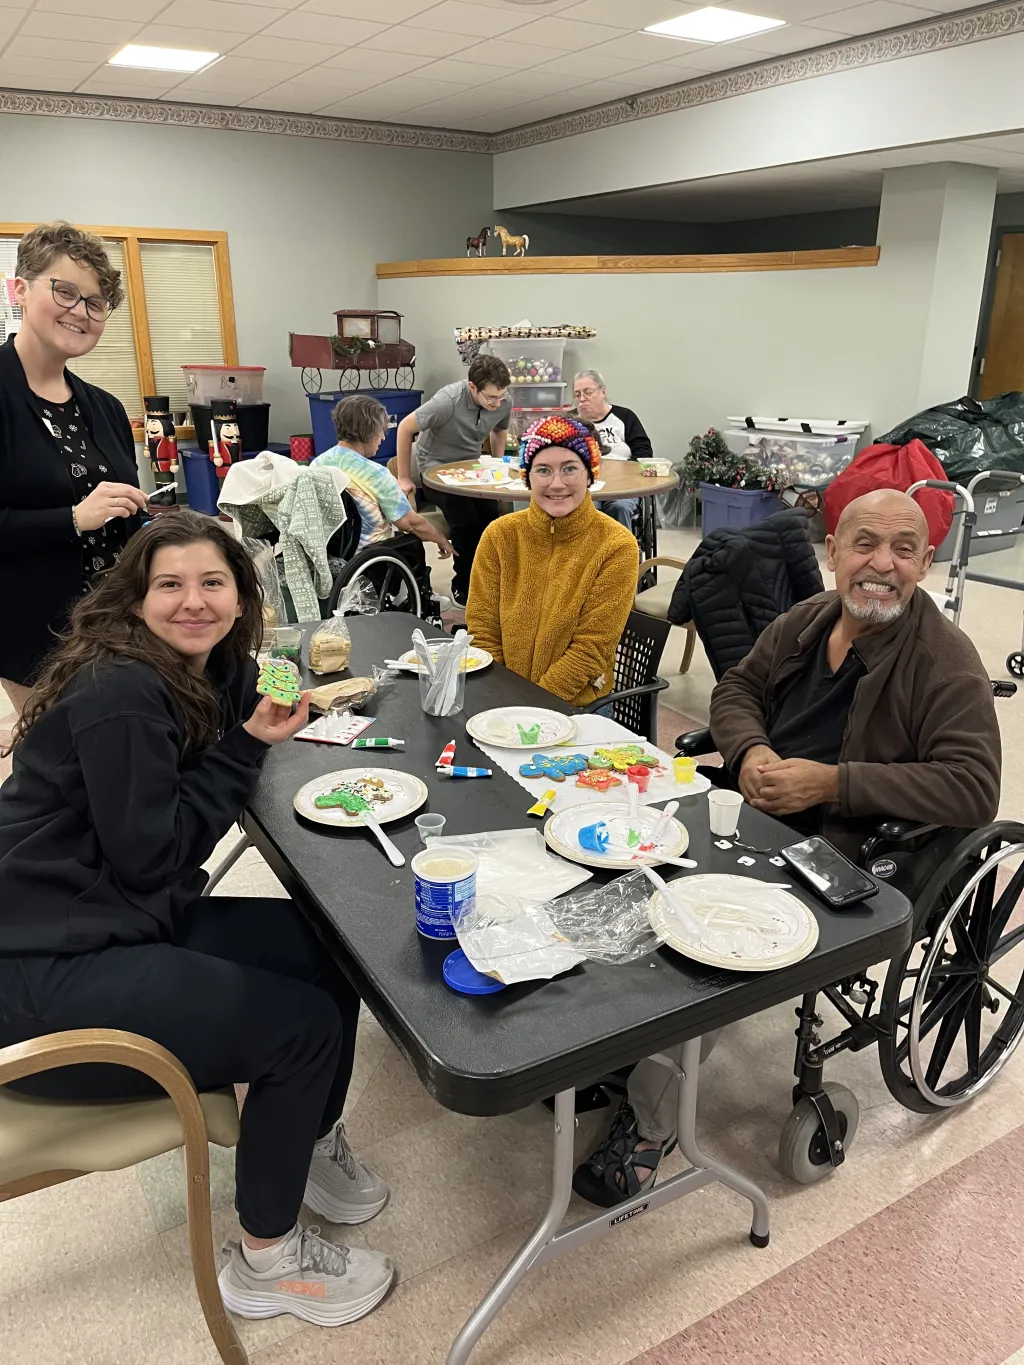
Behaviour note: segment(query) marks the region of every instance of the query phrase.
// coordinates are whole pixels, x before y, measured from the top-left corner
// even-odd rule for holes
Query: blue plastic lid
[[[494,993],[505,989],[505,985],[492,977],[476,970],[460,948],[447,955],[443,965],[443,975],[448,986],[459,993],[478,995]]]

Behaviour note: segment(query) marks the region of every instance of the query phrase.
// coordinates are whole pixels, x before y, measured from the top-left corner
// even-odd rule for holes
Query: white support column
[[[878,230],[883,269],[899,277],[901,305],[877,321],[879,327],[891,327],[904,336],[900,350],[907,395],[917,394],[907,413],[957,398],[967,391],[982,297],[996,191],[996,169],[963,164],[941,163],[895,169],[885,172]]]

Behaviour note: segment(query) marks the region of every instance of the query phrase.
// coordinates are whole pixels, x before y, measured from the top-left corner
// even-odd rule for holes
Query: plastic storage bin
[[[257,366],[193,365],[181,365],[190,403],[208,404],[214,401],[231,399],[243,404],[257,404],[262,402],[265,367]]]
[[[784,433],[764,434],[745,428],[730,428],[725,433],[725,439],[731,450],[738,454],[749,453],[761,463],[784,468],[790,482],[800,487],[811,488],[825,487],[842,472],[854,457],[861,438],[859,433],[836,435],[817,435]]]
[[[759,489],[735,489],[707,483],[700,483],[702,509],[702,534],[706,535],[712,531],[724,526],[739,528],[754,525],[776,512],[783,510],[783,504],[775,492]]]
[[[515,408],[556,408],[565,405],[565,391],[567,386],[564,381],[514,385],[509,392]]]
[[[977,520],[970,544],[970,556],[1014,548],[1024,520],[1024,487],[987,490],[982,483],[973,492]],[[947,535],[937,549],[934,557],[936,562],[947,562],[951,560],[962,516],[957,513]]]
[[[215,466],[205,451],[184,448],[179,450],[184,471],[186,492],[189,507],[193,510],[214,516],[218,514],[217,502],[220,492],[220,483]]]
[[[396,454],[396,431],[398,423],[409,413],[415,411],[422,403],[422,390],[388,390],[374,391],[358,390],[380,402],[390,415],[388,431],[375,457],[376,462],[386,465],[388,460]],[[314,451],[317,456],[335,447],[337,440],[331,415],[336,404],[350,394],[346,392],[327,392],[307,395],[313,432]]]
[[[491,354],[505,362],[509,369],[514,386],[520,383],[557,382],[565,378],[563,373],[565,338],[512,338],[508,339],[492,339],[488,344]]]
[[[237,409],[239,430],[243,453],[258,453],[267,448],[269,440],[269,424],[270,404],[264,403],[239,404]],[[211,436],[211,423],[212,405],[195,403],[191,407],[197,443],[203,451],[207,450]]]

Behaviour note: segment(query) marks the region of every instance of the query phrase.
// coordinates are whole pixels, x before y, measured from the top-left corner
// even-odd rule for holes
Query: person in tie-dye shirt
[[[350,480],[348,491],[359,507],[361,522],[359,548],[391,538],[395,528],[438,545],[441,559],[452,557],[453,549],[448,539],[413,509],[397,481],[388,470],[373,459],[388,430],[388,412],[378,401],[366,395],[351,395],[338,403],[331,413],[339,443],[331,450],[318,455],[312,463],[339,468],[347,474]]]

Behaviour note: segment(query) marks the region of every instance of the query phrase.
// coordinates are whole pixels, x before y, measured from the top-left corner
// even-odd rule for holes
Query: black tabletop
[[[416,676],[402,676],[372,699],[364,712],[377,718],[365,735],[405,739],[405,751],[369,751],[292,741],[273,748],[245,820],[246,829],[283,884],[308,913],[375,1016],[413,1066],[429,1093],[449,1109],[480,1116],[510,1112],[563,1088],[589,1083],[612,1069],[840,979],[906,949],[911,939],[911,904],[885,883],[868,903],[839,915],[793,885],[818,918],[820,933],[815,952],[795,966],[764,974],[742,974],[702,967],[665,948],[631,965],[611,966],[587,962],[553,981],[525,983],[482,998],[456,994],[443,983],[442,963],[454,944],[428,942],[416,932],[412,872],[392,867],[368,831],[335,830],[306,822],[294,812],[293,795],[304,783],[321,774],[361,765],[399,768],[422,777],[430,792],[426,808],[447,815],[446,835],[538,825],[526,816],[531,795],[498,767],[491,779],[447,780],[435,776],[436,760],[448,739],[458,741],[456,763],[486,763],[465,732],[465,718],[502,704],[533,704],[570,712],[571,708],[499,665],[467,678],[465,712],[444,720],[423,715]],[[396,613],[349,619],[353,645],[350,672],[359,675],[408,649],[415,618]],[[690,833],[689,855],[703,871],[738,873],[737,852],[716,849],[709,831],[706,795],[683,799],[678,814]],[[785,825],[745,806],[739,830],[746,843],[775,851],[798,838]],[[410,861],[420,846],[413,815],[386,826],[389,834]],[[768,880],[789,880],[759,855],[749,874]]]

